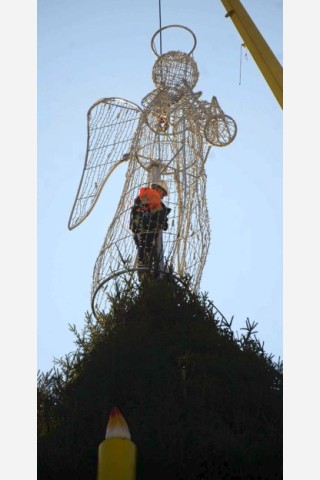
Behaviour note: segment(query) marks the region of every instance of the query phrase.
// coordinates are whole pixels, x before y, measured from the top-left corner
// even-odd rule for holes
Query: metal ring
[[[99,291],[106,283],[112,279],[124,274],[128,273],[132,273],[140,271],[150,271],[150,267],[132,267],[134,268],[125,269],[115,272],[100,282],[96,288],[92,297],[91,303],[91,307],[93,315],[97,320],[99,317],[99,311],[96,311],[94,303],[97,295]],[[170,273],[171,276],[185,288],[191,296],[194,293],[188,287],[185,281],[183,281],[177,274]],[[221,317],[225,321],[226,321],[225,317],[219,309],[213,304],[212,304],[215,310]],[[161,270],[159,273],[165,274],[169,272],[166,272]]]
[[[193,36],[194,42],[193,48],[191,50],[188,54],[189,56],[193,52],[196,46],[197,42],[195,34],[188,28],[184,26],[180,25],[168,25],[157,30],[153,36],[151,40],[151,48],[154,53],[157,57],[158,57],[162,56],[157,53],[154,43],[155,39],[155,38],[160,32],[168,28],[181,28],[186,30]]]

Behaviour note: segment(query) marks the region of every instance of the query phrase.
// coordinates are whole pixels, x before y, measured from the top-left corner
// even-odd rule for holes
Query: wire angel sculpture
[[[223,112],[214,96],[210,102],[199,99],[202,93],[193,91],[199,77],[197,65],[192,55],[196,45],[196,37],[189,28],[179,25],[169,25],[158,30],[152,37],[151,47],[157,58],[152,71],[152,78],[156,88],[141,100],[142,108],[130,101],[120,98],[104,98],[97,101],[90,107],[87,116],[87,147],[84,168],[68,225],[70,230],[78,226],[87,217],[94,207],[105,184],[116,167],[123,162],[128,163],[125,181],[119,203],[95,264],[91,295],[91,304],[94,315],[105,310],[109,296],[115,288],[115,279],[122,275],[128,282],[137,272],[137,258],[136,249],[129,226],[131,208],[139,189],[162,179],[166,181],[169,187],[166,204],[170,208],[169,227],[161,236],[161,267],[164,272],[169,265],[178,277],[190,275],[192,288],[196,290],[199,286],[210,243],[209,219],[206,200],[206,182],[205,165],[211,146],[221,147],[230,144],[236,136],[237,130],[235,121]],[[193,35],[194,44],[191,52],[171,51],[158,55],[154,42],[157,35],[167,28],[183,28]]]

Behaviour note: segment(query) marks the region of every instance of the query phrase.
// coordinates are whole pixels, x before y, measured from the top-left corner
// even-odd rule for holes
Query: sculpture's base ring
[[[104,314],[104,312],[99,310],[97,305],[95,305],[95,301],[99,292],[109,281],[126,274],[132,274],[140,272],[140,273],[145,272],[150,272],[151,269],[148,267],[143,267],[136,267],[125,269],[119,270],[111,274],[99,283],[94,292],[91,302],[91,308],[94,316],[97,320],[101,314]],[[185,281],[184,281],[178,276],[172,273],[168,273],[167,271],[160,271],[159,273],[160,275],[167,274],[174,278],[177,281],[185,288],[186,288],[191,295],[194,294],[190,289]],[[215,313],[220,317],[220,321],[226,321],[225,317],[215,305],[213,305]]]

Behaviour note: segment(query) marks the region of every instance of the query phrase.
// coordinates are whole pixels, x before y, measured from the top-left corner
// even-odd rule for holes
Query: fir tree
[[[79,333],[74,326],[69,326],[75,335],[75,351],[56,361],[52,371],[38,373],[38,479],[43,480],[87,480],[96,478],[97,449],[104,436],[109,413],[113,406],[119,407],[129,426],[132,439],[138,447],[137,480],[251,479],[274,480],[282,478],[282,362],[275,363],[256,336],[256,325],[247,319],[242,335],[234,334],[232,324],[219,316],[207,295],[191,293],[187,285],[178,284],[171,274],[162,279],[145,281],[140,285],[119,288],[117,293],[110,301],[110,310],[95,319],[87,312],[83,331]]]

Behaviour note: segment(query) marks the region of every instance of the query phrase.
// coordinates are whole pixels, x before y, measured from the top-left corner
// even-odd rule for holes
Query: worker
[[[130,228],[133,233],[133,237],[137,248],[138,256],[138,266],[142,266],[151,268],[152,264],[155,268],[155,277],[159,274],[158,268],[160,259],[160,253],[157,249],[158,239],[161,231],[168,229],[168,216],[171,210],[161,201],[168,193],[168,186],[165,181],[160,180],[151,184],[151,187],[146,187],[140,188],[139,194],[136,198],[131,209],[130,222]]]

